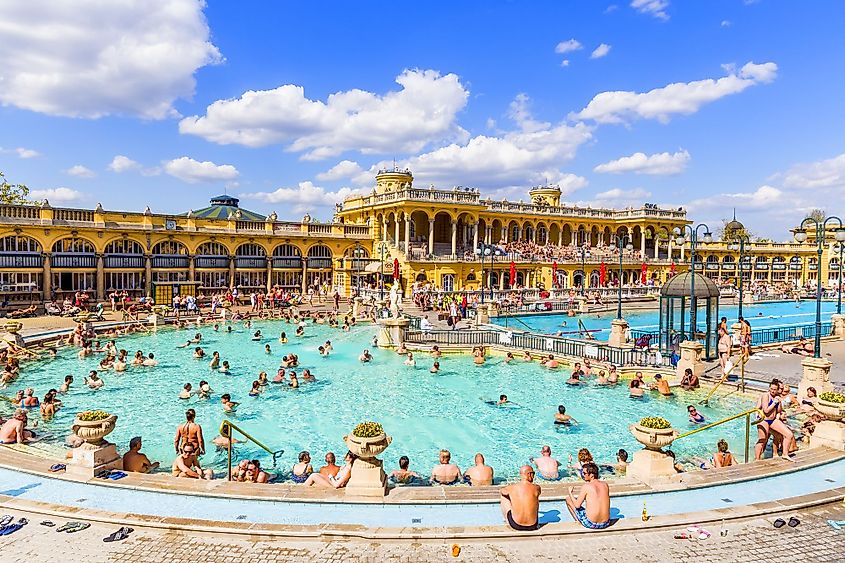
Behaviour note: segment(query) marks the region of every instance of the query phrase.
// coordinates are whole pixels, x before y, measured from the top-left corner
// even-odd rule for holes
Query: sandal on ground
[[[788,521],[787,523],[789,527],[793,528],[797,527],[800,523],[800,519],[799,521],[796,517],[791,517]]]
[[[56,524],[54,522],[47,520],[40,522],[40,525],[47,527],[55,527]]]
[[[50,473],[51,472],[56,472],[65,471],[66,469],[66,464],[57,463],[53,465],[49,468]]]
[[[123,478],[127,476],[127,473],[126,473],[122,471],[113,471],[108,475],[108,479],[115,481]]]
[[[56,532],[65,532],[70,529],[80,525],[80,522],[74,521],[69,521],[64,524],[56,529]]]
[[[6,536],[11,534],[19,530],[29,522],[26,518],[21,517],[18,522],[9,524],[0,529],[0,536]]]
[[[778,518],[773,522],[773,526],[778,529],[783,527],[787,523],[782,518]]]
[[[135,530],[132,528],[122,527],[103,539],[104,542],[110,542],[121,541],[127,538]]]
[[[67,530],[67,533],[73,533],[81,531],[86,529],[90,527],[90,524],[86,522],[78,523],[78,526],[75,527]]]
[[[838,521],[832,520],[827,520],[828,525],[832,528],[837,531],[842,531],[845,526],[845,520]]]

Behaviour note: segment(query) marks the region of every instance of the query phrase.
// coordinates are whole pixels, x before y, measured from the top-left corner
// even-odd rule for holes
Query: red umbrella
[[[607,273],[606,266],[604,262],[602,262],[600,268],[599,281],[599,285],[603,287],[604,286],[606,285],[606,281]]]
[[[641,283],[644,284],[647,282],[647,266],[645,262],[642,263],[641,272]]]
[[[509,280],[509,284],[511,288],[515,287],[516,283],[516,271],[515,262],[511,261],[510,266]]]
[[[557,282],[557,277],[558,265],[556,261],[554,261],[552,265],[552,285],[555,286]]]
[[[398,279],[399,275],[399,263],[398,258],[394,258],[393,269],[393,277]]]
[[[670,272],[673,276],[676,272],[676,265],[673,260],[673,262],[671,264],[670,268]]]

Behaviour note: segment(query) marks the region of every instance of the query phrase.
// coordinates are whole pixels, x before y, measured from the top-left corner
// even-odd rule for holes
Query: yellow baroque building
[[[663,209],[648,203],[636,209],[604,209],[563,204],[558,186],[539,186],[528,191],[529,202],[485,199],[477,190],[460,187],[445,189],[415,187],[410,170],[380,170],[370,194],[349,197],[339,206],[331,222],[279,220],[275,213],[265,216],[240,208],[238,199],[228,195],[213,198],[209,207],[181,214],[119,211],[54,208],[46,201],[38,205],[0,205],[0,288],[6,301],[39,302],[80,290],[90,291],[101,301],[113,290],[126,290],[134,297],[151,294],[152,284],[185,282],[206,293],[235,286],[248,293],[276,286],[300,291],[313,284],[332,285],[347,296],[353,288],[377,282],[379,271],[392,283],[393,261],[398,261],[402,288],[418,280],[428,280],[446,291],[475,290],[482,285],[509,289],[511,261],[516,271],[515,286],[598,287],[601,265],[606,264],[606,283],[615,283],[620,267],[617,240],[625,246],[621,261],[622,283],[639,283],[645,266],[647,278],[661,284],[673,271],[689,268],[690,244],[678,245],[672,232],[692,224],[683,208]],[[829,229],[821,262],[812,235],[806,244],[748,242],[743,263],[727,240],[697,245],[695,268],[709,277],[731,284],[741,274],[744,281],[809,283],[821,275],[824,285],[834,286],[839,273],[840,252]],[[489,256],[482,252],[492,244],[507,251]]]

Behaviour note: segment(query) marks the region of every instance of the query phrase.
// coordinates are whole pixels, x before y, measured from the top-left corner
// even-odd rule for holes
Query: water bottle
[[[642,517],[642,521],[648,521],[649,517],[647,510],[645,501],[643,502]]]

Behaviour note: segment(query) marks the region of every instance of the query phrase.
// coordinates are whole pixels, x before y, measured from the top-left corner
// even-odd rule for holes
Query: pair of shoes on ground
[[[90,527],[90,524],[86,522],[70,521],[61,526],[56,529],[56,532],[62,532],[73,533],[81,531],[86,529]],[[43,525],[48,526],[48,523]]]
[[[800,520],[794,517],[790,517],[788,521],[784,521],[782,518],[778,518],[773,522],[773,526],[778,529],[783,527],[784,525],[788,525],[789,527],[794,528],[800,524]]]
[[[14,518],[9,515],[0,516],[0,536],[4,536],[9,535],[19,530],[28,523],[28,519],[21,517],[17,522],[13,522]]]

